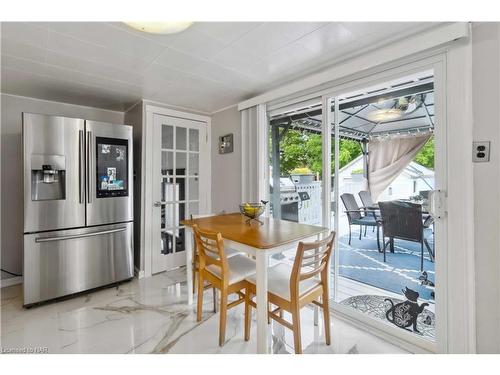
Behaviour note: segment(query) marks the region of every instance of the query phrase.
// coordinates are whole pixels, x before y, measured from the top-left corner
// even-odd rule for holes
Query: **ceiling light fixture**
[[[194,22],[178,21],[169,21],[165,22],[123,22],[130,27],[143,32],[155,34],[172,34],[181,32],[190,27]]]
[[[403,115],[403,111],[399,109],[395,108],[390,108],[392,109],[381,109],[373,111],[368,114],[368,119],[374,122],[379,123],[398,119],[399,118]]]

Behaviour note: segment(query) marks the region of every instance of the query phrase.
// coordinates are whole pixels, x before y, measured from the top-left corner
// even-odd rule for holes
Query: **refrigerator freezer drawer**
[[[24,235],[24,306],[79,292],[127,279],[133,277],[133,222],[86,228]]]

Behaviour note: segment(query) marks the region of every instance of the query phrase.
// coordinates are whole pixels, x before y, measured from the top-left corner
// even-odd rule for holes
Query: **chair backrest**
[[[300,282],[316,276],[319,274],[322,282],[327,286],[328,270],[328,266],[332,251],[333,251],[333,244],[335,236],[335,232],[333,230],[328,237],[324,239],[310,243],[299,242],[296,255],[290,279],[290,291],[292,298],[299,298],[299,284]]]
[[[364,207],[373,207],[374,205],[371,194],[369,191],[360,191],[358,194]]]
[[[205,231],[199,229],[197,225],[193,225],[193,229],[195,237],[196,248],[199,256],[199,269],[202,270],[207,266],[214,265],[220,269],[221,280],[227,279],[229,269],[228,268],[227,259],[224,248],[223,239],[220,233]]]
[[[362,216],[360,212],[360,209],[357,203],[353,194],[347,193],[345,193],[340,196],[343,203],[345,207],[349,223],[351,223],[351,220],[356,220],[361,218]]]
[[[388,201],[386,202],[379,202],[379,209],[380,207],[383,235],[386,237],[394,237],[407,240],[421,242],[423,238],[422,206],[418,204],[402,201]]]
[[[191,214],[190,217],[191,220],[200,218],[204,218],[214,216],[221,214],[225,214],[225,212],[224,210],[219,213],[199,214]],[[198,253],[196,244],[196,240],[194,237],[194,231],[193,234],[193,247],[195,259],[198,255]]]

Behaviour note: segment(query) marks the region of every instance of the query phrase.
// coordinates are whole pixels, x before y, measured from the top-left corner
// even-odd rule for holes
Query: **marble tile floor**
[[[0,349],[25,348],[45,348],[48,353],[233,353],[256,353],[256,321],[252,322],[251,341],[243,341],[243,304],[229,311],[226,333],[226,345],[218,347],[218,314],[213,314],[212,291],[206,291],[202,323],[196,322],[195,306],[187,306],[186,297],[185,269],[181,269],[121,284],[117,286],[81,295],[73,298],[28,309],[22,308],[22,286],[18,285],[1,289],[1,316]],[[302,340],[304,353],[383,353],[388,354],[407,353],[402,349],[337,319],[332,320],[332,345],[325,346],[322,321],[318,327],[313,326],[313,310],[307,308],[302,311]],[[273,321],[271,328],[272,349],[274,353],[294,353],[292,332]]]

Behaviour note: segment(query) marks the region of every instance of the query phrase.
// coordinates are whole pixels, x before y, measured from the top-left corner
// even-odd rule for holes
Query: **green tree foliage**
[[[280,129],[281,140],[280,143],[280,166],[282,175],[289,175],[295,168],[307,168],[316,173],[322,174],[322,138],[320,134],[305,131],[295,130],[290,130],[286,131]],[[341,168],[360,155],[361,155],[361,148],[359,142],[348,140],[340,140],[339,164]],[[334,150],[332,141],[332,156]],[[334,164],[332,162],[332,173]]]
[[[434,136],[432,136],[426,143],[415,157],[414,161],[430,169],[434,170],[434,151],[435,147]]]
[[[314,133],[304,130],[290,129],[286,131],[280,127],[280,161],[281,175],[289,175],[294,169],[301,168],[308,168],[314,173],[322,174],[322,139],[321,134]],[[339,162],[340,169],[363,153],[359,142],[345,139],[340,139]],[[414,161],[430,169],[434,169],[434,137],[431,137],[416,156]],[[334,151],[333,138],[332,140],[332,174],[334,167],[333,157]],[[269,150],[271,150],[271,136],[270,138]]]
[[[344,139],[339,140],[339,168],[342,168],[360,155],[362,154],[362,150],[360,142]],[[332,147],[332,154],[334,151]],[[333,168],[332,171],[333,173]]]

